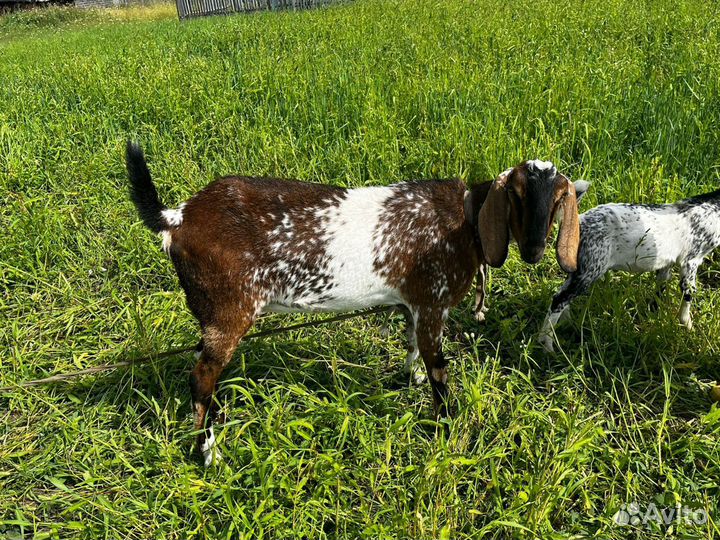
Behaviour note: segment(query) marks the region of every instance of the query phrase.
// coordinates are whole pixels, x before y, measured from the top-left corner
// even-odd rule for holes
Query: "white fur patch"
[[[374,238],[383,239],[383,231],[379,229],[385,203],[393,194],[393,187],[371,187],[347,191],[344,198],[336,204],[318,210],[315,214],[321,225],[318,238],[324,245],[326,257],[323,261],[323,271],[329,275],[325,289],[321,292],[306,292],[298,296],[295,291],[302,290],[300,283],[286,282],[283,297],[274,298],[264,307],[264,311],[288,312],[349,311],[373,306],[403,303],[398,291],[387,284],[386,280],[375,271],[374,262],[376,258],[382,259],[383,243]],[[280,242],[279,249],[285,244]]]
[[[206,437],[201,449],[202,452],[204,453],[210,450],[214,446],[215,442],[214,429],[212,425],[208,430],[210,434]]]
[[[178,227],[182,224],[183,220],[183,210],[185,206],[185,203],[183,203],[176,209],[167,209],[162,211],[161,214],[164,219],[169,227]]]
[[[172,229],[180,226],[183,221],[183,210],[185,206],[185,203],[181,203],[177,209],[167,209],[162,211],[161,214],[164,220],[166,226]],[[171,230],[164,230],[160,232],[162,239],[162,250],[168,255],[172,241]]]
[[[377,231],[386,201],[393,195],[393,187],[375,187],[348,191],[346,197],[329,217],[325,234],[329,259],[328,269],[334,277],[333,287],[329,292],[334,298],[333,304],[337,308],[352,309],[381,304],[400,303],[401,299],[397,291],[387,285],[386,281],[375,272],[374,264],[378,252],[383,250],[382,244],[376,246],[374,238],[378,232],[382,239],[383,230]]]
[[[680,316],[680,323],[689,330],[693,329],[692,328],[692,321],[690,311],[691,302],[683,301],[681,305]]]
[[[163,251],[167,254],[169,254],[169,252],[172,241],[171,231],[161,231],[160,236],[161,234],[162,242],[162,247]]]
[[[536,160],[528,160],[527,165],[534,168],[538,170],[546,170],[555,168],[551,161],[543,161],[535,159]]]

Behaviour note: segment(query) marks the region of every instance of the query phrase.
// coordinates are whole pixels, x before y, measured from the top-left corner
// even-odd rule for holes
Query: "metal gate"
[[[241,12],[249,12],[267,10],[292,10],[313,8],[343,2],[348,0],[176,0],[178,15],[180,19],[184,19],[193,17]]]

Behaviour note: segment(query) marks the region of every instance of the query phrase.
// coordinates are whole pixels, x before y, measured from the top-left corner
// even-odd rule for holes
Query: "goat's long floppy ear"
[[[571,181],[567,180],[567,194],[564,198],[562,203],[563,207],[563,216],[557,241],[557,259],[560,266],[567,273],[575,272],[577,269],[577,262],[580,237],[580,231],[577,204],[577,199],[575,187]]]
[[[490,188],[486,199],[480,210],[478,218],[478,232],[486,262],[492,267],[501,267],[507,258],[509,243],[509,200],[505,189],[506,185],[507,175],[503,175],[494,181]]]

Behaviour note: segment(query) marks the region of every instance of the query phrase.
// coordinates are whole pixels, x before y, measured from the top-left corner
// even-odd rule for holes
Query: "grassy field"
[[[400,372],[405,353],[401,321],[393,317],[389,339],[380,333],[382,317],[350,321],[241,345],[223,383],[221,397],[231,421],[218,431],[225,465],[205,471],[193,455],[187,375],[194,359],[189,354],[54,386],[22,390],[17,382],[194,344],[199,333],[157,239],[140,225],[128,198],[122,154],[128,136],[142,141],[164,201],[175,205],[218,175],[231,172],[288,177],[352,186],[383,184],[409,179],[459,176],[469,181],[488,179],[523,158],[551,159],[570,175],[594,183],[581,208],[608,201],[667,202],[720,186],[720,7],[700,1],[360,0],[338,7],[302,13],[270,13],[178,22],[169,7],[103,13],[57,9],[0,16],[0,386],[15,386],[0,396],[0,538],[266,538],[710,538],[719,536],[720,412],[707,396],[720,356],[720,255],[708,260],[701,270],[692,333],[678,326],[677,276],[656,313],[650,309],[654,279],[617,274],[603,281],[573,307],[573,321],[559,328],[562,353],[550,358],[533,341],[551,296],[564,277],[551,256],[535,268],[522,264],[514,247],[508,265],[492,273],[489,321],[481,328],[471,316],[470,297],[452,312],[445,341],[455,411],[449,437],[436,435],[428,386],[408,387]],[[612,517],[631,502],[664,509],[679,505],[709,513],[709,521],[621,526]],[[272,316],[258,326],[268,328],[307,318]]]

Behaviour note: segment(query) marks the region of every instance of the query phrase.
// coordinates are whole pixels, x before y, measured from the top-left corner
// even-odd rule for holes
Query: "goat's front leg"
[[[558,291],[554,296],[549,310],[538,336],[538,341],[549,354],[554,352],[555,327],[570,305],[573,299],[578,296],[586,293],[592,284],[599,276],[587,274],[581,275],[578,271],[570,275]]]
[[[696,288],[696,277],[698,269],[702,259],[698,260],[692,260],[688,261],[681,267],[680,272],[681,277],[680,282],[681,291],[683,296],[680,311],[680,323],[685,326],[688,330],[692,330],[692,320],[690,310],[693,298]]]
[[[438,418],[447,416],[447,363],[444,357],[441,344],[444,322],[447,315],[447,310],[442,311],[434,308],[422,308],[419,313],[416,324],[417,341],[420,354],[423,359],[432,389],[435,414]]]
[[[190,388],[193,405],[194,429],[199,432],[197,436],[197,450],[202,454],[203,462],[206,467],[221,460],[222,456],[214,449],[215,439],[212,422],[216,406],[213,401],[213,395],[219,378],[224,369],[230,361],[239,341],[251,326],[253,321],[251,316],[244,317],[240,316],[235,320],[224,322],[215,322],[204,327],[202,339],[198,347],[202,347],[199,353],[198,361],[190,376]]]
[[[418,346],[416,328],[416,313],[404,306],[398,309],[403,313],[406,323],[407,355],[404,366],[404,371],[411,379],[416,384],[422,384],[426,379],[426,375],[422,367],[418,361],[420,355]]]
[[[487,309],[485,304],[487,280],[489,272],[489,266],[481,263],[476,276],[476,292],[474,312],[475,317],[478,322],[484,322]]]

